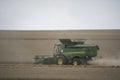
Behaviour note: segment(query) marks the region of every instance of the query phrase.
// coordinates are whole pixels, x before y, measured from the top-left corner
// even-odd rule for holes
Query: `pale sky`
[[[0,0],[0,30],[72,30],[91,29],[120,29],[120,0]]]

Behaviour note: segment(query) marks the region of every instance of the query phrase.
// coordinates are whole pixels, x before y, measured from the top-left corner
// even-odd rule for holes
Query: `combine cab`
[[[54,47],[54,53],[52,57],[46,56],[40,57],[42,56],[36,56],[35,59],[35,63],[38,64],[55,64],[62,65],[71,64],[76,65],[83,64],[87,64],[87,61],[93,59],[91,58],[97,56],[97,52],[99,48],[97,45],[91,44],[87,44],[83,43],[86,41],[82,39],[73,40],[67,39],[60,39],[58,40],[62,43],[60,44],[55,44]]]

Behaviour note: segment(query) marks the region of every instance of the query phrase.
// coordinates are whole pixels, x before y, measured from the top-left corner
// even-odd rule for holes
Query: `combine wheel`
[[[81,63],[79,58],[75,58],[75,60],[74,58],[72,64],[75,66],[79,65]]]
[[[61,56],[57,58],[57,63],[58,65],[62,65],[66,64],[66,60],[65,57]]]

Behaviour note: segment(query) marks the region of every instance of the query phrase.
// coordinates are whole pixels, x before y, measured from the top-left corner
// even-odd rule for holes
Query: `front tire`
[[[65,65],[66,64],[66,60],[65,57],[61,56],[60,55],[57,59],[57,64],[60,65]]]

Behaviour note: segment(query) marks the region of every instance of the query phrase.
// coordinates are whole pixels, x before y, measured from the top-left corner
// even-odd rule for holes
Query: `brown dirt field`
[[[0,79],[3,80],[51,80],[120,80],[120,54],[120,30],[79,30],[75,31],[0,31]],[[16,63],[33,63],[34,61],[33,59],[35,55],[52,55],[53,53],[53,47],[55,43],[59,43],[58,39],[60,38],[82,38],[87,39],[86,43],[91,44],[91,43],[99,45],[100,49],[98,52],[98,56],[94,58],[92,62],[90,62],[91,65],[74,66],[70,65],[65,66],[51,65],[43,65],[23,64],[15,64]],[[10,63],[15,63],[13,64]]]
[[[61,38],[82,38],[87,39],[86,42],[86,43],[91,44],[97,44],[100,48],[100,50],[98,52],[98,57],[100,57],[110,59],[118,59],[115,61],[120,61],[119,59],[120,57],[120,30],[73,30],[69,31],[70,30],[66,31],[0,31],[0,62],[4,62],[9,63],[7,62],[24,63],[32,63],[34,61],[33,58],[36,55],[51,55],[53,54],[53,50],[54,44],[59,43],[58,39]]]
[[[87,65],[76,66],[68,65],[59,66],[57,65],[41,65],[25,64],[0,64],[0,79],[3,80],[119,80],[120,78],[119,73],[120,75],[120,67],[116,66],[117,67],[109,66],[105,67],[105,66]]]

